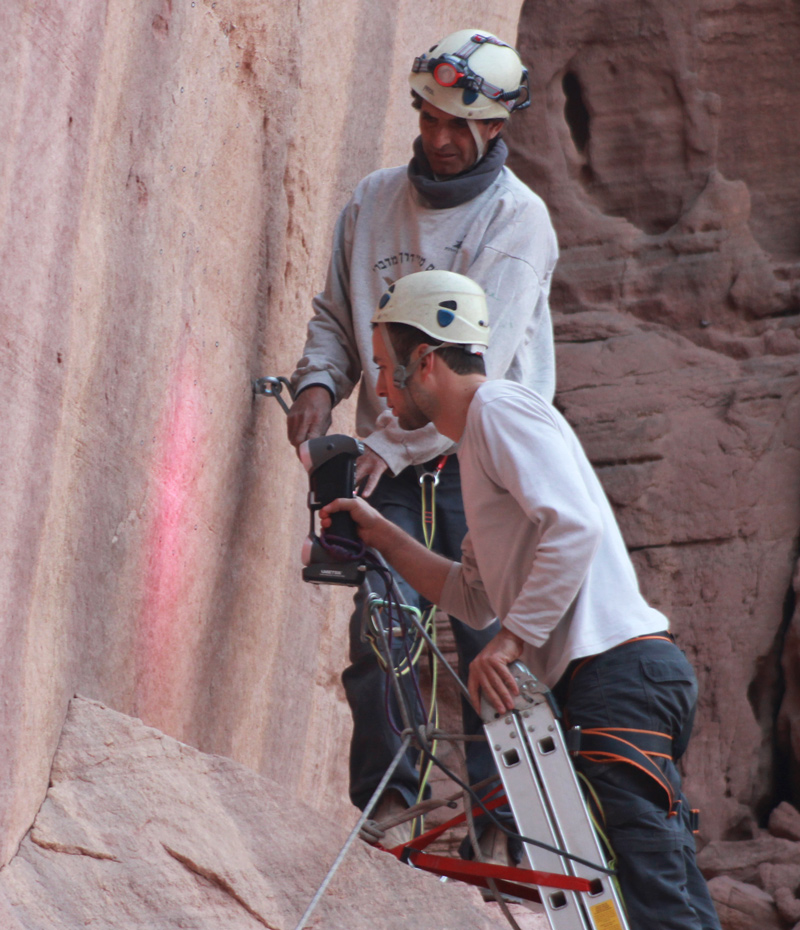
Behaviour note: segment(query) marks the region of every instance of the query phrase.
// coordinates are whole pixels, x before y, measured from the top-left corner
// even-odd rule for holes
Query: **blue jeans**
[[[584,773],[598,794],[605,817],[606,832],[617,859],[618,876],[631,930],[720,930],[720,924],[703,877],[695,862],[695,843],[689,820],[689,805],[681,792],[680,814],[669,817],[663,793],[654,780],[628,763],[595,763],[577,757],[576,768]],[[629,642],[601,654],[579,668],[572,678],[568,672],[554,690],[568,726],[595,727],[622,727],[663,732],[673,737],[674,760],[658,759],[659,766],[679,789],[680,779],[675,763],[686,747],[692,727],[697,696],[697,682],[692,668],[680,649],[671,641],[642,640]]]
[[[363,809],[398,750],[402,739],[393,730],[385,711],[386,678],[370,645],[362,640],[361,633],[365,593],[362,586],[355,595],[356,608],[350,622],[350,665],[341,676],[353,719],[353,732],[350,751],[350,796],[353,803]],[[442,470],[436,492],[436,529],[433,550],[460,562],[462,541],[466,530],[457,457],[451,454]],[[396,476],[384,475],[369,500],[376,509],[419,541],[423,543],[420,484],[416,471],[412,466]],[[499,630],[498,622],[479,632],[450,617],[458,658],[458,675],[466,682],[470,662]],[[394,773],[388,787],[397,789],[409,804],[416,803],[418,791],[417,752],[410,749]],[[496,772],[494,763],[486,743],[466,742],[468,780],[473,784]],[[470,705],[462,699],[464,733],[482,734],[482,721]],[[408,604],[423,609],[428,605],[401,577],[395,576],[403,599]],[[390,685],[389,709],[397,726],[402,730],[402,722],[393,691]],[[382,595],[383,586],[376,574],[370,571],[368,581],[372,590]],[[403,677],[408,704],[413,707],[416,699],[407,677]]]

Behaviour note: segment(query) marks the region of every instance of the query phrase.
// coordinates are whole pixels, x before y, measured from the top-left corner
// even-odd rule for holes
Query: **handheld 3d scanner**
[[[309,475],[309,488],[310,532],[302,548],[303,580],[314,584],[335,584],[357,586],[364,580],[365,564],[362,556],[364,550],[352,517],[346,512],[337,512],[331,516],[332,523],[322,539],[317,535],[315,515],[323,506],[339,498],[352,498],[355,493],[356,460],[364,451],[363,444],[350,436],[335,434],[307,440],[299,448],[300,458]]]

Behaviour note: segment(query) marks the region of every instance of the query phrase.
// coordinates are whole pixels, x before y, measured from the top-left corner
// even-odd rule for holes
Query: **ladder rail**
[[[525,851],[531,868],[588,879],[593,885],[591,892],[565,892],[539,889],[552,930],[629,930],[622,902],[614,882],[607,872],[592,868],[591,861],[602,867],[604,855],[573,766],[560,723],[554,711],[549,691],[520,662],[509,666],[521,691],[514,710],[498,717],[485,700],[482,710],[486,735],[520,832],[524,835],[540,838],[570,855],[564,857],[525,843]]]
[[[521,834],[537,838],[556,848],[563,847],[536,773],[536,769],[526,740],[522,738],[519,720],[515,713],[510,713],[492,722],[485,723],[485,731],[518,829]],[[539,893],[552,930],[590,930],[580,906],[576,892],[540,888]],[[531,869],[563,875],[569,874],[565,859],[552,851],[524,844],[525,855]]]

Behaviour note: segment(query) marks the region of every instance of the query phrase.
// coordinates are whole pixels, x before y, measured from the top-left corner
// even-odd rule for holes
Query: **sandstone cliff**
[[[562,249],[553,296],[558,343],[558,403],[578,431],[618,513],[647,597],[667,613],[700,678],[701,706],[685,766],[690,797],[703,809],[703,837],[746,836],[780,799],[798,800],[795,586],[800,504],[800,229],[797,207],[799,162],[788,155],[799,139],[795,117],[800,93],[793,57],[800,26],[796,5],[775,1],[754,9],[745,4],[707,2],[668,8],[659,3],[578,2],[560,6],[524,3],[518,43],[541,90],[527,116],[512,127],[514,167],[549,202]]]
[[[76,690],[194,747],[241,762],[329,817],[350,818],[344,760],[349,717],[337,679],[346,651],[347,594],[301,585],[297,557],[306,525],[305,478],[287,444],[279,405],[251,394],[255,376],[289,373],[301,346],[310,297],[322,284],[332,221],[356,181],[374,167],[406,161],[415,123],[404,88],[408,62],[424,43],[468,22],[514,37],[531,69],[534,103],[510,130],[513,166],[551,207],[562,250],[552,301],[558,344],[559,405],[577,428],[617,510],[647,595],[668,614],[701,679],[701,707],[685,767],[689,792],[704,810],[702,842],[754,838],[778,801],[800,801],[800,613],[795,612],[800,511],[800,161],[797,157],[799,11],[791,0],[709,0],[680,4],[618,0],[508,3],[488,14],[475,0],[447,4],[301,1],[293,5],[237,0],[10,1],[0,8],[1,218],[2,551],[3,647],[0,653],[0,865],[12,858],[43,801],[69,698]],[[334,427],[349,432],[352,412],[344,407]]]
[[[322,285],[334,217],[358,179],[373,168],[406,160],[415,125],[405,83],[408,63],[421,42],[478,18],[500,34],[515,34],[519,6],[512,3],[486,18],[471,0],[441,8],[410,3],[266,3],[249,0],[75,0],[12,0],[0,9],[2,156],[0,196],[2,343],[2,556],[0,566],[3,618],[0,802],[0,864],[12,855],[41,803],[69,698],[76,690],[204,750],[230,756],[279,781],[329,814],[348,812],[343,755],[349,717],[337,679],[346,654],[347,595],[302,585],[297,557],[307,526],[305,476],[286,440],[283,414],[275,402],[253,397],[251,381],[264,374],[289,373],[301,350],[311,295]],[[349,411],[341,411],[341,430],[351,431]]]

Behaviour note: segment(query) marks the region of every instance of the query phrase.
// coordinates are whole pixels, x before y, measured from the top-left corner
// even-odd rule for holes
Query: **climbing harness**
[[[677,816],[680,812],[681,798],[678,784],[658,765],[657,759],[674,760],[673,737],[669,734],[643,729],[615,727],[581,728],[579,745],[573,754],[594,763],[624,763],[632,766],[653,780],[659,791],[669,817]],[[660,640],[674,643],[674,639],[669,632],[636,637],[619,644],[616,648],[637,642],[649,640]],[[590,656],[576,661],[574,668],[568,674],[570,687],[577,673],[596,657]],[[699,826],[699,810],[690,810],[688,814],[690,827],[696,833]]]

